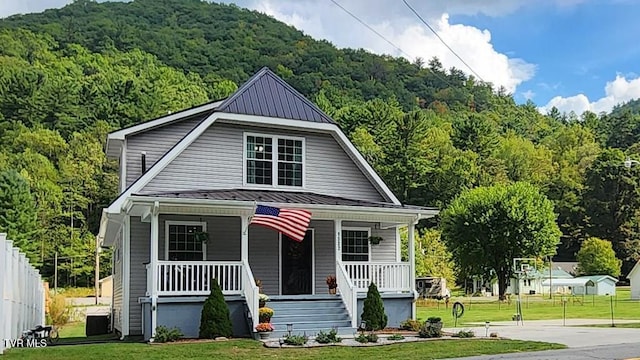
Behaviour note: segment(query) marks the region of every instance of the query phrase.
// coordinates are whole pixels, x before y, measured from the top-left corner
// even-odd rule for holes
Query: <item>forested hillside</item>
[[[456,69],[444,69],[437,59],[413,61],[371,54],[363,50],[338,49],[326,41],[317,41],[270,17],[230,5],[221,5],[193,0],[138,0],[128,3],[98,3],[80,0],[62,9],[0,20],[0,188],[0,231],[7,231],[32,258],[43,265],[45,274],[51,274],[51,259],[56,251],[68,259],[61,274],[65,282],[90,283],[93,244],[101,209],[116,197],[116,164],[106,161],[103,150],[106,132],[204,102],[225,97],[263,65],[271,68],[333,117],[404,203],[444,207],[466,188],[525,180],[540,188],[554,203],[563,236],[557,259],[573,259],[580,243],[589,235],[612,241],[619,258],[625,260],[624,275],[638,255],[640,235],[640,169],[623,167],[625,156],[639,155],[640,117],[625,104],[610,114],[563,115],[555,111],[543,116],[532,102],[518,106],[511,95],[468,76]],[[438,227],[435,221],[421,226]]]

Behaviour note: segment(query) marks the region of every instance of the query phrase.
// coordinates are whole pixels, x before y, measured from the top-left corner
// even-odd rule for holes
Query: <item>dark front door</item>
[[[282,295],[312,294],[312,283],[313,279],[312,275],[313,263],[313,238],[312,231],[308,230],[303,241],[299,242],[291,239],[284,235],[282,236],[281,257],[282,261],[281,270]]]

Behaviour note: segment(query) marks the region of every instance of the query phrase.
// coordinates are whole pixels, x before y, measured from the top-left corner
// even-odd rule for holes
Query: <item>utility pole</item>
[[[95,259],[95,304],[98,305],[99,301],[98,299],[99,295],[99,254],[100,248],[99,243],[98,236],[96,236],[96,240]]]
[[[57,294],[58,276],[58,253],[56,250],[54,260],[54,293]]]
[[[552,258],[550,254],[549,257],[549,288],[550,290],[549,299],[552,299]]]

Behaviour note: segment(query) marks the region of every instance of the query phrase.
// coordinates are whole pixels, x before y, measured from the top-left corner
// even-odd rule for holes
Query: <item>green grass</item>
[[[616,328],[640,328],[640,323],[616,323],[614,322]],[[610,328],[612,327],[610,323],[608,324],[602,324],[582,325],[584,326],[591,327]]]
[[[73,322],[60,327],[58,330],[59,332],[59,337],[58,344],[84,343],[96,341],[100,341],[111,340],[117,338],[117,336],[113,334],[98,335],[86,337],[85,332],[85,322]]]
[[[451,314],[451,307],[456,300],[464,304],[465,310],[463,317],[458,320],[458,325],[476,322],[495,321],[511,321],[516,307],[515,295],[511,297],[511,304],[483,298],[465,297],[451,298],[448,310],[442,301],[419,301],[418,306],[418,318],[424,320],[432,316],[437,316],[442,318],[446,326],[452,326],[454,320]],[[608,319],[612,316],[610,312],[611,302],[610,297],[604,296],[566,297],[566,319]],[[538,295],[522,295],[521,300],[523,320],[547,320],[563,318],[563,305],[561,296],[556,296],[552,299]],[[630,290],[626,288],[619,288],[613,300],[614,319],[640,319],[640,302],[630,300]]]
[[[112,360],[137,358],[138,359],[248,359],[321,359],[326,360],[355,358],[376,359],[397,359],[404,360],[411,358],[429,359],[472,356],[477,355],[535,351],[566,348],[562,345],[537,342],[511,340],[469,339],[467,340],[440,340],[372,347],[333,347],[294,349],[270,349],[263,347],[261,342],[250,340],[233,340],[225,342],[218,342],[183,344],[165,344],[151,345],[139,343],[115,343],[73,346],[60,346],[32,349],[10,349],[2,358],[10,360],[16,359],[77,360],[100,356]]]
[[[77,288],[58,288],[58,293],[63,295],[66,297],[75,297],[80,298],[87,297],[91,297],[95,296],[95,289],[93,288],[87,288],[79,287]]]

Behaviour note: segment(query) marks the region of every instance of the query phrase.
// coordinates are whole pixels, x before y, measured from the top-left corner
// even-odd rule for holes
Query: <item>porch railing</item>
[[[246,261],[242,261],[242,282],[243,294],[245,298],[249,311],[251,315],[253,326],[253,330],[258,325],[259,321],[259,289],[255,282],[251,269],[249,265]]]
[[[208,295],[211,290],[211,280],[216,278],[224,295],[241,295],[243,291],[243,265],[241,261],[233,262],[182,261],[158,261],[158,296],[199,295]],[[148,292],[152,289],[148,287]],[[146,283],[150,284],[149,279]]]
[[[355,328],[357,325],[357,289],[349,277],[345,268],[342,262],[338,260],[337,263],[336,280],[341,298],[348,312],[351,319],[351,326]]]
[[[372,262],[345,262],[344,265],[346,272],[356,288],[360,291],[365,291],[371,282],[375,283],[380,291],[399,292],[410,291],[415,287],[411,282],[410,263]]]

